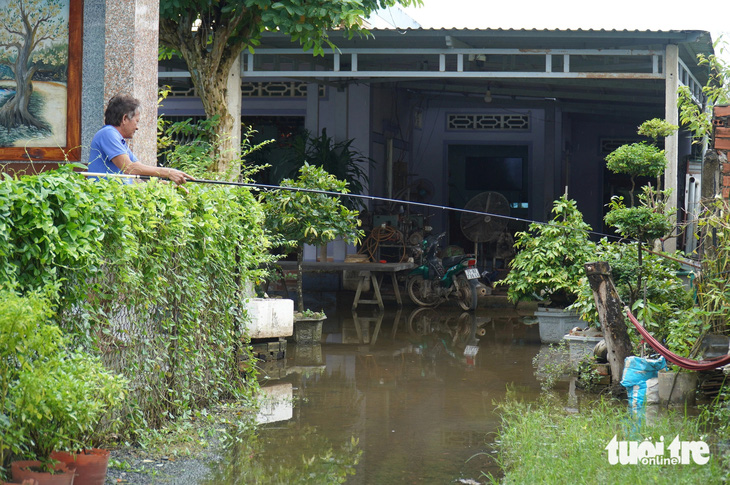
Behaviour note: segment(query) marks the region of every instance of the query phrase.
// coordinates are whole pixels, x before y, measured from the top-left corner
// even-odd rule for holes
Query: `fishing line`
[[[188,182],[203,184],[234,186],[251,188],[257,190],[271,191],[276,190],[283,190],[319,194],[337,197],[347,197],[378,202],[383,202],[408,205],[440,210],[487,216],[518,222],[533,223],[562,228],[566,227],[549,222],[545,222],[505,215],[457,208],[433,204],[366,195],[328,191],[323,190],[253,183],[249,183],[202,179],[188,179]],[[93,177],[129,178],[143,180],[149,180],[153,178],[166,178],[153,176],[122,174],[80,172],[81,175]],[[590,230],[584,230],[586,233],[600,237],[611,238],[618,240],[634,240]],[[570,229],[576,231],[579,229]]]

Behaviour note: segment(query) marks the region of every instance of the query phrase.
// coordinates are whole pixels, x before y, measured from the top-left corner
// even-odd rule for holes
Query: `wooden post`
[[[613,283],[610,266],[605,262],[592,262],[585,264],[586,273],[593,292],[598,313],[607,348],[613,383],[617,386],[622,378],[625,358],[633,354],[632,347],[628,334],[623,311],[623,306]]]

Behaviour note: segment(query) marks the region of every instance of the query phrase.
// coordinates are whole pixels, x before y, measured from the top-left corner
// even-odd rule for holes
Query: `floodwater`
[[[504,399],[508,387],[523,399],[534,400],[541,389],[531,362],[541,348],[537,325],[528,325],[514,308],[481,308],[474,313],[451,308],[423,309],[412,307],[382,312],[372,309],[338,311],[324,322],[321,344],[287,343],[286,359],[262,365],[263,390],[271,397],[263,403],[255,437],[248,436],[228,451],[216,476],[216,483],[307,483],[318,484],[335,483],[346,474],[348,484],[421,484],[486,483],[485,473],[499,474],[492,447],[500,420],[496,407]]]

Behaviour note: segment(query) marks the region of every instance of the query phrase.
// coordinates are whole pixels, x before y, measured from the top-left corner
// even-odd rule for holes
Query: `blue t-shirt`
[[[138,159],[131,151],[125,140],[114,126],[110,125],[106,125],[96,133],[91,142],[90,149],[89,164],[87,168],[88,172],[95,173],[122,173],[121,169],[115,165],[112,159],[117,156],[126,153],[132,162],[136,162]],[[131,183],[131,179],[125,179],[125,182]]]

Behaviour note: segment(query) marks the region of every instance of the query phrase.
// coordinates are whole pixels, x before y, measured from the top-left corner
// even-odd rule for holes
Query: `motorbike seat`
[[[455,256],[450,256],[443,258],[443,264],[445,268],[449,268],[456,265],[457,264],[466,256],[463,255],[459,255]]]

